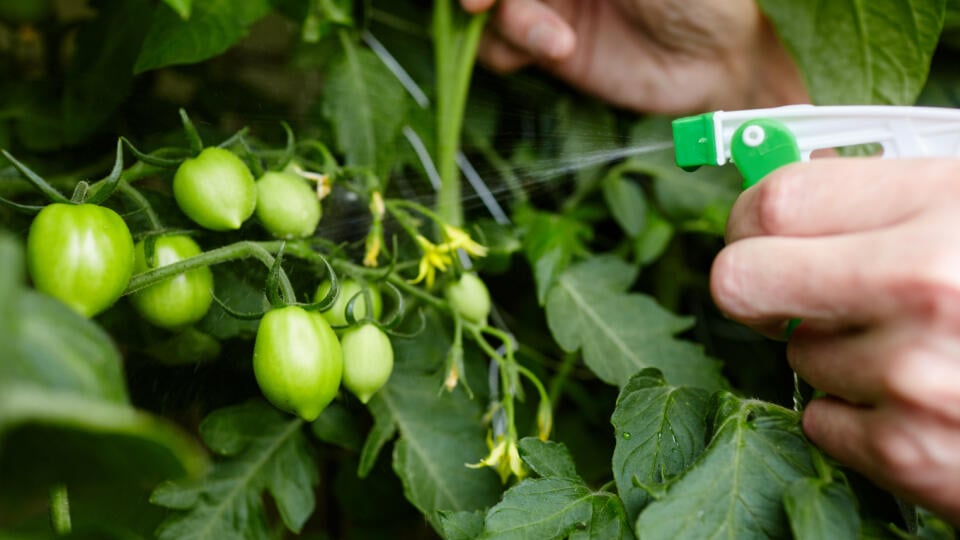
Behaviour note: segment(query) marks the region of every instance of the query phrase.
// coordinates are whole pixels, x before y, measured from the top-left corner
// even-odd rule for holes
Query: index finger
[[[743,192],[731,212],[727,227],[727,241],[732,242],[745,238],[760,236],[781,236],[802,237],[835,235],[861,232],[890,226],[908,219],[923,209],[960,195],[960,184],[956,180],[960,167],[960,161],[943,159],[912,159],[884,160],[873,158],[831,158],[790,165],[775,171],[758,184]]]

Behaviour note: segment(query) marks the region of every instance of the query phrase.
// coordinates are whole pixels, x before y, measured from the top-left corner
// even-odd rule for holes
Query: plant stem
[[[161,221],[149,201],[137,189],[133,187],[125,180],[120,180],[117,190],[132,201],[136,206],[142,210],[150,225],[151,230],[157,231],[163,228]]]
[[[437,139],[436,146],[438,171],[441,178],[441,186],[437,202],[437,210],[446,223],[460,227],[463,222],[463,212],[461,202],[460,179],[456,161],[470,81],[481,34],[486,18],[486,14],[466,16],[455,5],[455,0],[435,0],[433,14],[433,32],[435,51],[435,63],[437,79]]]

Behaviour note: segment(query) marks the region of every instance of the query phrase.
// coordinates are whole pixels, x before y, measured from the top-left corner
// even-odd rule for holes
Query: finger
[[[490,9],[493,5],[495,0],[461,0],[462,7],[467,11],[471,13],[479,13]]]
[[[509,44],[501,38],[491,32],[486,32],[482,38],[478,53],[481,61],[485,65],[498,72],[503,73],[509,73],[515,71],[528,65],[534,61],[532,57]]]
[[[501,36],[516,48],[535,58],[552,61],[559,61],[567,58],[573,53],[576,42],[575,33],[568,23],[550,7],[536,0],[501,0],[494,16],[494,25]]]
[[[877,232],[864,234],[811,238],[758,237],[739,241],[729,245],[717,255],[711,271],[711,292],[718,307],[727,315],[748,324],[768,324],[792,318],[812,319],[822,323],[840,322],[844,325],[866,324],[893,312],[897,304],[897,298],[877,293],[885,289],[884,275],[890,265],[881,255],[885,238]]]
[[[960,519],[960,485],[955,481],[960,474],[960,432],[955,424],[945,423],[936,418],[900,408],[881,408],[873,409],[856,407],[834,399],[817,399],[808,404],[803,417],[803,428],[808,438],[832,457],[862,473],[881,486],[908,500]]]
[[[727,239],[731,242],[745,238],[763,235],[790,236],[810,236],[840,234],[880,228],[906,220],[924,208],[950,198],[949,193],[960,194],[955,178],[960,174],[960,166],[956,160],[893,160],[837,158],[818,160],[784,167],[772,173],[757,185],[745,191],[736,202],[727,225]]]

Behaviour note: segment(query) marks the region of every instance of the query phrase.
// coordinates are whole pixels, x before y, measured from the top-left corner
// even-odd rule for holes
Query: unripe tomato
[[[139,313],[151,323],[164,328],[174,329],[194,323],[203,318],[211,306],[213,295],[213,275],[208,266],[193,269],[134,293],[131,297],[131,301]],[[163,267],[201,254],[202,250],[190,236],[178,235],[158,238],[155,247],[155,259],[156,267]],[[149,269],[145,257],[143,240],[135,246],[134,272],[139,273]]]
[[[480,323],[485,322],[491,310],[491,299],[487,288],[483,282],[475,273],[469,272],[462,275],[459,281],[449,283],[445,288],[445,296],[453,309],[469,322]]]
[[[52,14],[52,0],[0,0],[0,20],[18,24],[25,24],[38,22],[48,17]]]
[[[336,335],[330,326],[319,314],[307,311],[297,306],[288,306],[269,311],[261,320],[254,345],[253,366],[256,379],[265,397],[278,408],[296,414],[307,421],[313,421],[334,398],[340,385],[343,367],[343,353]]]
[[[346,315],[346,309],[351,299],[363,290],[363,286],[356,281],[349,279],[340,281],[341,287],[340,294],[331,308],[321,313],[331,326],[343,326],[347,324]],[[382,311],[382,300],[380,292],[375,286],[368,287],[372,302],[372,318],[379,319]],[[356,320],[362,319],[367,313],[367,304],[365,296],[361,294],[354,303],[353,315]],[[329,291],[331,286],[330,281],[320,283],[315,296],[315,302],[321,301]]]
[[[300,238],[311,236],[316,229],[321,217],[321,205],[316,193],[304,179],[294,174],[283,172],[267,172],[256,183],[257,193],[256,216],[270,233],[279,238]]]
[[[388,380],[392,371],[394,358],[392,346],[389,337],[376,325],[368,323],[346,331],[341,340],[344,360],[343,383],[346,388],[359,398],[365,404]]]
[[[133,241],[127,225],[117,213],[105,207],[83,204],[78,205],[55,203],[47,206],[36,216],[30,228],[27,241],[29,272],[36,289],[58,299],[86,317],[92,317],[113,305],[127,287],[133,268]]]
[[[203,227],[216,231],[237,230],[254,212],[256,205],[256,185],[252,174],[242,160],[228,150],[215,147],[211,147],[203,150],[197,157],[184,161],[179,167],[174,177],[173,186],[174,196],[181,210],[192,220]]]

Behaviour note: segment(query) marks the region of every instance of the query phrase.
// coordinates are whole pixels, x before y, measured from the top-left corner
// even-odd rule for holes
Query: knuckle
[[[923,395],[923,384],[918,385],[918,370],[922,369],[925,360],[921,347],[909,344],[900,346],[889,353],[889,357],[880,376],[880,387],[882,394],[900,402],[914,402]]]
[[[907,428],[904,422],[891,422],[878,427],[876,432],[870,443],[870,450],[879,469],[885,471],[890,477],[902,477],[909,476],[915,472],[925,470],[933,465],[931,456],[926,450],[920,435]]]

